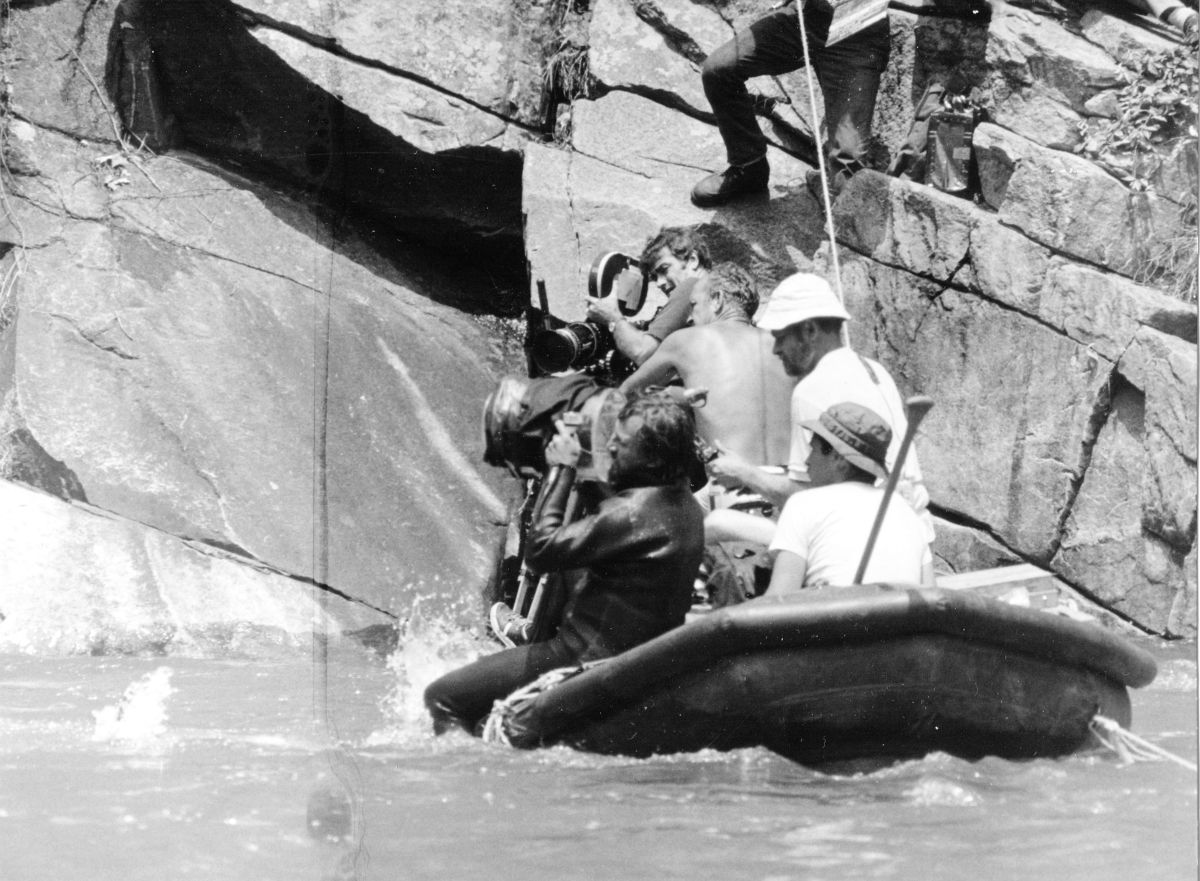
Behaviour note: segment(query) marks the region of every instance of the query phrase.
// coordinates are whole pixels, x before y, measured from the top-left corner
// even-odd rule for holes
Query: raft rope
[[[840,303],[844,306],[845,300],[841,278],[837,242],[835,234],[824,142],[820,135],[821,126],[817,124],[818,113],[809,45],[803,11],[804,7],[804,0],[797,0],[797,14],[804,58],[806,80],[813,123],[815,128],[814,139],[818,141],[816,149],[828,240],[829,240],[836,294]],[[848,348],[850,343],[846,323],[842,324],[842,341]],[[826,118],[824,123],[827,130],[829,122]]]
[[[1117,754],[1125,764],[1129,764],[1139,761],[1156,761],[1164,759],[1174,762],[1193,772],[1197,772],[1197,765],[1167,751],[1132,733],[1110,718],[1097,714],[1093,718],[1089,725],[1089,729],[1102,744]]]
[[[511,719],[522,709],[544,692],[579,674],[601,663],[606,659],[554,669],[543,674],[531,683],[518,689],[503,699],[495,701],[483,728],[481,737],[484,742],[512,746],[509,732]]]

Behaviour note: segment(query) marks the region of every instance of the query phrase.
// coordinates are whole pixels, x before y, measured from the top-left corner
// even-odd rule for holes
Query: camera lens
[[[543,330],[536,334],[532,343],[532,354],[535,364],[543,371],[551,373],[584,366],[601,353],[603,329],[589,322],[575,322],[554,330]]]

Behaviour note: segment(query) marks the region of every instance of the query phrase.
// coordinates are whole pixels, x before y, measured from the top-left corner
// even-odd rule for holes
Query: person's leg
[[[886,67],[890,51],[890,34],[886,19],[857,34],[814,53],[814,67],[824,96],[826,125],[828,134],[827,153],[829,157],[831,182],[836,189],[850,176],[865,167],[872,131],[872,122],[881,75]]]
[[[701,74],[703,87],[717,121],[718,128],[726,147],[728,163],[732,166],[746,165],[766,156],[766,142],[755,116],[752,100],[745,85],[747,79],[758,76],[780,74],[794,70],[802,64],[803,52],[801,45],[795,3],[789,4],[757,20],[710,54],[702,65]]]
[[[766,141],[756,118],[752,99],[745,85],[747,79],[757,76],[781,74],[796,69],[803,61],[795,3],[790,4],[757,20],[707,57],[701,69],[702,83],[726,148],[729,167],[727,171],[708,176],[697,184],[692,193],[692,201],[700,207],[716,206],[741,195],[766,192],[769,173],[766,157]]]
[[[495,700],[502,698],[548,671],[576,663],[576,657],[557,639],[495,652],[445,675],[429,685],[424,694],[425,703],[433,719],[435,733],[440,734],[456,725],[473,734],[477,723],[489,713]]]

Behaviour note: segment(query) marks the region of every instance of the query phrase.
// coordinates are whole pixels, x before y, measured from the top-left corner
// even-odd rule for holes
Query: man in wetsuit
[[[457,726],[473,732],[497,700],[553,669],[612,656],[682,624],[691,601],[692,587],[703,551],[703,513],[689,490],[686,473],[695,448],[692,414],[665,392],[653,392],[631,399],[622,409],[608,449],[612,462],[607,479],[615,494],[601,502],[595,514],[570,523],[563,522],[581,450],[578,438],[559,421],[558,431],[546,450],[547,473],[527,538],[526,561],[541,572],[574,570],[559,630],[551,640],[519,646],[488,655],[433,682],[424,694],[437,734]]]
[[[681,227],[665,227],[646,243],[639,261],[641,274],[629,269],[617,280],[609,297],[588,300],[587,319],[606,325],[612,334],[617,350],[636,365],[641,365],[654,353],[665,338],[687,324],[691,310],[690,296],[693,286],[708,273],[712,265],[708,250],[702,238],[692,229]],[[621,283],[641,285],[643,275],[656,285],[668,301],[643,331],[621,314],[618,302]]]

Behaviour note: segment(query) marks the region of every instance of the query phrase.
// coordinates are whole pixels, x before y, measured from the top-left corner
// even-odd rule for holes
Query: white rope
[[[495,701],[483,728],[481,736],[485,742],[512,746],[509,731],[509,720],[527,704],[537,698],[540,694],[602,661],[594,661],[583,664],[559,668],[546,672],[530,683],[518,689],[503,699]]]
[[[1154,761],[1164,759],[1174,762],[1193,772],[1198,771],[1196,765],[1159,747],[1123,728],[1114,720],[1097,714],[1088,726],[1090,730],[1102,744],[1117,754],[1125,764],[1129,764],[1138,761]]]
[[[797,0],[797,13],[804,58],[806,79],[813,122],[817,129],[815,136],[820,142],[816,144],[817,159],[826,219],[827,234],[829,239],[836,293],[840,303],[846,304],[840,274],[840,267],[837,242],[835,234],[824,144],[819,132],[820,126],[816,125],[818,117],[811,59],[803,10],[805,0]],[[843,343],[849,348],[849,338],[846,323],[842,324]],[[825,119],[825,128],[828,129],[829,120]]]

